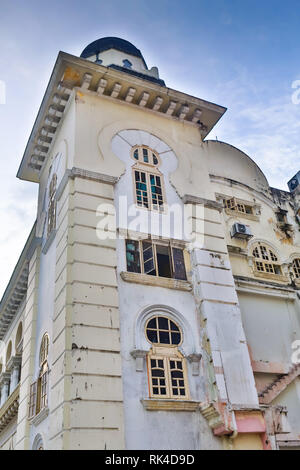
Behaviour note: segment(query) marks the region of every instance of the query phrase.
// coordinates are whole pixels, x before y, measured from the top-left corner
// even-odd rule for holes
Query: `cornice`
[[[48,156],[58,128],[60,124],[73,91],[87,94],[90,93],[107,99],[116,100],[149,112],[154,112],[165,117],[198,127],[200,131],[202,140],[207,135],[225,112],[227,108],[148,81],[111,68],[100,65],[60,51],[57,59],[29,139],[17,174],[19,178],[39,183],[40,176]]]

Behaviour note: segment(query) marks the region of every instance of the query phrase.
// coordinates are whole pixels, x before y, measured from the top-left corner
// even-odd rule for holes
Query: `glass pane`
[[[176,248],[172,248],[173,257],[174,271],[174,278],[177,279],[182,280],[187,280],[185,266],[184,260],[183,251],[184,250]]]
[[[161,395],[166,395],[166,388],[161,388]]]
[[[168,334],[168,332],[160,331],[159,334],[159,342],[162,344],[170,344],[169,332]]]
[[[137,161],[139,157],[138,156],[138,150],[137,148],[134,152],[134,157]]]
[[[127,271],[129,272],[133,272],[140,273],[141,271],[140,260],[139,245],[138,241],[132,241],[127,240],[126,243],[126,249]]]
[[[149,161],[148,154],[148,150],[144,148],[143,149],[143,158],[145,163],[148,163]]]
[[[152,369],[152,376],[155,377],[164,377],[164,370],[156,369]]]
[[[170,321],[171,330],[174,331],[178,331],[178,332],[180,331],[176,324],[174,322]]]
[[[171,341],[173,345],[177,345],[179,344],[181,340],[181,336],[180,333],[171,333]]]
[[[157,332],[153,330],[147,330],[147,337],[149,341],[153,343],[157,343],[158,342],[157,337]]]
[[[148,328],[156,328],[156,317],[152,319],[148,322],[147,327]]]
[[[163,317],[159,317],[158,320],[159,329],[168,330],[169,330],[169,323],[168,319]]]
[[[153,153],[153,164],[156,165],[158,164],[158,159],[157,158]]]

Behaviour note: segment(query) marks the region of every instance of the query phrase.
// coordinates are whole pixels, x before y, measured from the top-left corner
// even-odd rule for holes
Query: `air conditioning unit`
[[[292,192],[297,188],[300,183],[300,171],[298,171],[298,173],[287,183],[289,188],[290,192]]]
[[[232,227],[231,232],[231,237],[234,238],[248,239],[254,236],[251,233],[250,227],[247,225],[239,223],[235,223]]]

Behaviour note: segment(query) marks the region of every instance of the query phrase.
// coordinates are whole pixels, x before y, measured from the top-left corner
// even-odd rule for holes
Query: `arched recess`
[[[35,437],[32,447],[32,450],[44,450],[44,443],[43,438],[41,434],[37,434]]]
[[[12,353],[12,342],[10,341],[7,348],[6,353],[6,364],[7,364],[11,357]]]
[[[22,322],[20,322],[17,329],[15,341],[15,345],[16,353],[19,353],[20,351],[19,344],[20,346],[23,336],[23,327]]]
[[[155,135],[176,153],[176,149],[178,146],[175,141],[159,129],[137,121],[132,121],[127,123],[124,120],[120,121],[116,121],[104,127],[99,131],[98,138],[98,148],[101,160],[102,160],[101,167],[103,172],[119,178],[123,173],[125,169],[124,164],[115,154],[112,149],[111,142],[114,136],[123,131],[129,130],[146,132]]]
[[[181,328],[183,339],[181,346],[179,348],[185,357],[186,356],[197,353],[195,339],[192,329],[189,323],[182,314],[173,308],[165,305],[158,304],[156,305],[152,305],[145,308],[139,313],[136,320],[135,333],[135,344],[137,350],[150,350],[150,345],[145,336],[145,325],[148,320],[155,315],[157,316],[161,315],[169,318],[175,322]]]

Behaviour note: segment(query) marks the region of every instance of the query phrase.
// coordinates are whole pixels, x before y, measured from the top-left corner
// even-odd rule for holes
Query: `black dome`
[[[89,44],[83,51],[79,57],[86,58],[104,51],[111,49],[115,49],[120,51],[137,57],[142,59],[147,69],[147,66],[144,59],[139,49],[137,49],[134,45],[127,41],[123,39],[115,37],[104,37],[106,38],[101,38]]]

